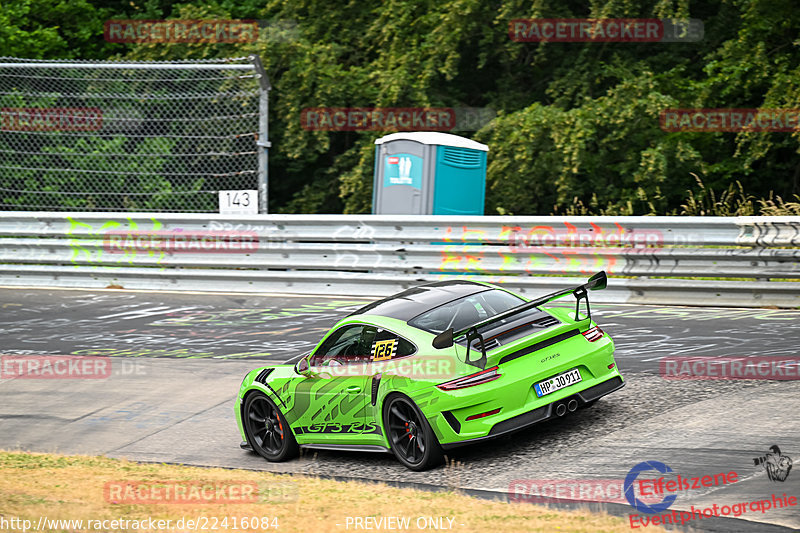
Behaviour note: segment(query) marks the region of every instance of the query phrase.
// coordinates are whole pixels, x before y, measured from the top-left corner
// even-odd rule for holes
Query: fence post
[[[269,105],[268,96],[271,86],[267,75],[263,67],[260,57],[257,55],[252,55],[248,57],[252,62],[256,71],[259,83],[259,123],[258,138],[256,144],[258,148],[258,179],[259,201],[259,213],[264,214],[268,214],[268,151],[271,145],[268,138],[268,115]]]

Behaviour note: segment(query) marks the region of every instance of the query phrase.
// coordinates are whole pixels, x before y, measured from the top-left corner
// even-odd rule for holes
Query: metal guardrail
[[[595,271],[606,270],[611,279],[607,290],[592,294],[593,301],[654,304],[800,307],[800,217],[491,217],[339,215],[263,215],[246,217],[214,215],[0,212],[0,285],[187,290],[245,292],[280,292],[374,296],[388,294],[426,282],[452,278],[482,280],[501,284],[531,296],[578,284]]]

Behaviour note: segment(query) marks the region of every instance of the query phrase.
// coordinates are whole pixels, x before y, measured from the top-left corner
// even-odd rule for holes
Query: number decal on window
[[[388,339],[390,340],[377,341],[373,343],[371,356],[373,361],[387,360],[393,358],[396,354],[398,344],[396,339]]]

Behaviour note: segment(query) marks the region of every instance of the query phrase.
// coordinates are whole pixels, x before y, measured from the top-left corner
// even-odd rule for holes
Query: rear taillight
[[[596,326],[582,333],[585,338],[590,342],[594,342],[600,339],[604,336],[604,331],[598,326]]]
[[[490,368],[473,374],[437,385],[438,388],[446,391],[460,389],[473,386],[478,385],[492,381],[500,377],[500,374],[497,366]]]

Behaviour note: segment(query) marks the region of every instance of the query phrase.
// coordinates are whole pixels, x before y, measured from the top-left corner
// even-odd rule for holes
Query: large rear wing
[[[579,321],[579,311],[581,299],[585,301],[586,307],[586,320],[591,320],[591,315],[588,296],[588,290],[601,290],[607,288],[607,276],[604,270],[591,276],[586,284],[557,291],[520,305],[471,325],[456,331],[451,328],[437,335],[434,339],[432,344],[435,349],[442,349],[452,346],[455,340],[466,336],[467,347],[466,363],[484,369],[487,358],[483,338],[478,330],[483,327],[535,308],[557,299],[564,297],[570,294],[574,295],[576,299],[575,320]],[[482,357],[474,361],[470,360],[470,350],[472,343],[478,339]]]

